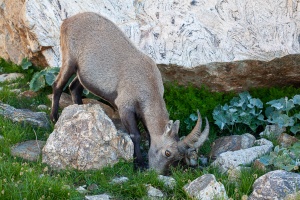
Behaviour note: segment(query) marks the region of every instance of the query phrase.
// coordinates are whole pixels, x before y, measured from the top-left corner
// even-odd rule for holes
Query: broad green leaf
[[[287,111],[288,111],[295,107],[292,99],[288,100],[286,99],[284,106],[284,110]]]
[[[259,108],[263,108],[263,104],[261,100],[256,98],[252,98],[251,100],[250,98],[250,104]]]
[[[21,64],[22,69],[27,70],[31,65],[32,67],[32,63],[27,59],[29,58],[23,58]]]
[[[296,124],[296,125],[291,127],[290,130],[293,134],[295,134],[299,132],[300,132],[300,124]]]
[[[38,90],[45,87],[45,80],[44,76],[42,76],[40,72],[38,72],[34,74],[32,80],[31,80],[29,85],[31,90],[35,91],[39,91]]]
[[[48,73],[58,74],[60,70],[60,68],[58,67],[51,67],[47,68],[47,70]]]
[[[53,86],[52,85],[54,82],[56,78],[56,76],[52,73],[46,73],[45,78],[46,82],[49,86]]]
[[[270,165],[270,161],[271,159],[269,155],[266,155],[261,157],[260,156],[259,161],[266,166]]]
[[[192,114],[188,117],[193,121],[197,121],[198,117],[197,115],[193,114]]]
[[[284,108],[284,106],[280,103],[275,103],[271,105],[273,107],[277,109],[278,110],[280,110]]]
[[[300,95],[295,95],[293,98],[293,103],[296,104],[300,105]]]

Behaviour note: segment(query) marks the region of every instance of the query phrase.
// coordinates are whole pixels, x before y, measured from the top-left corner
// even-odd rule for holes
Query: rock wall
[[[235,0],[231,1],[219,0],[162,0],[158,1],[150,0],[56,0],[0,0],[0,56],[13,61],[19,63],[23,57],[29,57],[35,64],[55,66],[60,66],[59,29],[63,20],[79,12],[90,11],[99,13],[116,23],[140,50],[152,57],[157,64],[168,65],[174,65],[189,68],[206,65],[210,63],[249,60],[270,61],[291,54],[300,54],[300,0],[279,0],[275,1],[267,0]]]

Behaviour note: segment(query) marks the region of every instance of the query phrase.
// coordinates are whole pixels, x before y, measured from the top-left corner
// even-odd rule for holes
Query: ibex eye
[[[169,157],[171,156],[171,152],[168,150],[166,150],[165,153],[166,156]]]

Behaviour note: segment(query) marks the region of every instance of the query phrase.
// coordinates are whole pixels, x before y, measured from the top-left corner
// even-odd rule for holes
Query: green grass
[[[190,168],[186,169],[178,167],[172,169],[172,177],[176,180],[177,184],[173,190],[164,186],[162,182],[158,180],[157,175],[154,171],[134,172],[132,162],[121,161],[111,167],[106,167],[101,170],[77,171],[79,170],[64,170],[56,171],[41,162],[41,159],[35,162],[30,162],[11,156],[10,151],[10,147],[20,142],[37,139],[46,141],[53,128],[49,130],[34,127],[24,124],[15,123],[10,120],[0,116],[0,134],[5,138],[0,140],[0,199],[84,199],[84,195],[76,191],[77,187],[85,185],[97,184],[99,188],[93,191],[89,191],[87,195],[93,195],[105,193],[109,194],[118,199],[146,199],[147,193],[145,184],[149,184],[165,193],[168,199],[189,199],[182,188],[186,184],[206,173],[211,173],[215,175],[217,180],[223,183],[229,197],[233,199],[240,199],[244,195],[249,195],[252,191],[252,185],[256,178],[266,172],[257,171],[252,167],[248,170],[242,170],[240,178],[235,182],[231,181],[228,175],[219,173],[217,169],[211,167],[207,167],[202,170]],[[190,114],[195,113],[198,108],[203,117],[208,117],[211,129],[209,139],[200,150],[202,154],[207,155],[210,150],[210,146],[215,139],[221,136],[221,134],[217,127],[213,124],[212,112],[215,107],[220,104],[228,103],[235,94],[233,93],[224,93],[210,92],[206,87],[198,88],[179,86],[176,84],[167,84],[165,87],[165,96],[166,103],[171,119],[179,119],[181,122],[180,135],[185,135],[189,133],[188,124],[184,122],[188,118]],[[4,87],[0,92],[0,101],[8,104],[17,108],[25,108],[35,111],[39,111],[36,107],[42,103],[50,107],[50,102],[46,96],[51,93],[51,88],[48,87],[38,92],[36,97],[30,98],[21,97],[10,90],[14,89],[29,90],[28,82],[30,81],[32,74],[26,74],[21,67],[14,64],[5,62],[1,58],[0,63],[0,73],[19,72],[24,73],[25,78],[8,83],[0,83],[0,87]],[[261,98],[264,103],[275,98],[280,98],[286,95],[291,97],[295,94],[299,94],[300,90],[292,87],[285,88],[258,89],[249,91],[254,98]],[[112,184],[110,183],[113,178],[123,176],[128,177],[129,181],[122,184]]]

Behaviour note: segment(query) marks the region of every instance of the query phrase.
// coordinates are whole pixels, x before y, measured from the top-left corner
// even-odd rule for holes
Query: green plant
[[[270,152],[270,154],[264,156],[259,159],[265,166],[269,166],[273,167],[277,169],[282,169],[288,171],[299,171],[300,161],[300,142],[296,142],[293,146],[288,148],[284,148],[279,146],[274,147],[274,151]]]
[[[260,99],[252,98],[249,92],[244,92],[239,94],[239,97],[235,97],[231,100],[229,106],[227,103],[223,106],[219,105],[213,110],[213,116],[215,123],[221,130],[226,129],[231,132],[238,132],[238,130],[243,130],[244,125],[250,128],[253,132],[256,131],[257,127],[264,124],[264,116],[260,113],[262,113],[263,104]]]
[[[265,112],[267,119],[266,121],[272,124],[276,124],[280,127],[290,127],[290,131],[295,134],[300,131],[300,122],[299,124],[300,116],[300,95],[295,95],[292,99],[288,99],[288,97],[270,101],[265,104],[267,104],[271,106],[267,107]]]
[[[37,91],[45,87],[46,85],[51,86],[55,80],[56,77],[59,72],[60,68],[56,67],[49,67],[35,73],[32,78],[29,85],[31,90],[36,91]]]
[[[209,121],[212,121],[213,119],[211,114],[213,110],[218,104],[228,102],[234,95],[234,93],[230,93],[214,92],[210,91],[207,87],[203,86],[200,88],[193,87],[192,85],[186,86],[182,86],[175,83],[167,83],[164,85],[165,91],[164,97],[166,104],[171,119],[180,120],[180,136],[187,135],[195,125],[197,118],[195,118],[197,109],[199,110],[203,118],[207,117]],[[213,129],[215,127],[210,127]]]

